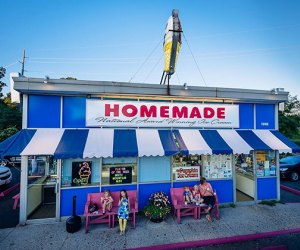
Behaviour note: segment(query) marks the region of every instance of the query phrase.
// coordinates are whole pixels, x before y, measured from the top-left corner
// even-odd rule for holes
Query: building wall
[[[61,105],[60,96],[29,95],[28,106],[28,128],[60,128]],[[264,104],[242,103],[236,103],[239,107],[240,129],[275,129],[275,104]],[[63,96],[62,109],[63,112],[62,117],[62,128],[85,128],[86,101],[86,97]]]

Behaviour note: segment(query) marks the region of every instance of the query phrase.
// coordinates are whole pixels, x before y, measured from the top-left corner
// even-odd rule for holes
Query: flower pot
[[[163,218],[161,217],[150,217],[150,221],[154,222],[155,223],[159,223],[163,221]]]

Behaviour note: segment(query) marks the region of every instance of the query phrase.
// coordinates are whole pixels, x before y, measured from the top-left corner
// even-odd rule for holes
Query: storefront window
[[[251,154],[238,154],[240,155],[235,155],[236,171],[236,173],[247,177],[252,179],[254,178],[253,167],[253,155]]]
[[[202,155],[202,156],[203,176],[208,179],[215,179],[232,178],[232,155],[216,155],[212,154],[214,155]]]
[[[256,160],[257,164],[256,165],[256,169],[257,177],[272,176],[276,176],[276,164],[275,151],[256,151]]]
[[[105,185],[114,185],[127,184],[136,183],[137,181],[137,158],[127,157],[129,158],[104,158],[102,164],[102,186]]]
[[[100,159],[66,159],[68,160],[63,160],[62,165],[62,187],[75,186],[84,186],[99,185],[100,179]]]
[[[175,181],[179,181],[200,180],[201,166],[201,160],[200,156],[195,155],[183,156],[181,155],[177,155],[172,157],[173,175],[173,180]]]

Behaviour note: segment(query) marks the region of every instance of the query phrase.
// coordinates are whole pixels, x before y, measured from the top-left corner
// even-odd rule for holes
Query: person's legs
[[[125,218],[123,221],[123,234],[124,234],[126,230],[127,220]]]
[[[120,235],[124,234],[123,233],[123,219],[119,218],[119,223],[120,231]],[[125,220],[124,219],[124,221],[125,221]]]

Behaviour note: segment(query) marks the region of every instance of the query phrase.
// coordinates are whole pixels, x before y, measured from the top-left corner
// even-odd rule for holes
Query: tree
[[[300,140],[300,130],[299,132],[300,126],[300,102],[297,97],[298,96],[293,96],[289,95],[288,100],[289,101],[285,104],[285,108],[284,111],[280,111],[279,114],[279,129],[283,134],[292,139],[295,139],[296,142]]]
[[[3,95],[2,92],[2,88],[8,85],[5,84],[7,83],[2,82],[1,79],[5,76],[6,70],[5,68],[1,67],[0,68],[0,99]]]
[[[5,75],[6,71],[4,67],[0,67],[0,142],[4,140],[12,135],[22,128],[22,114],[19,109],[18,105],[14,104],[11,103],[11,95],[9,92],[6,97],[2,98],[3,97],[2,88],[7,85],[3,82],[1,80]]]

